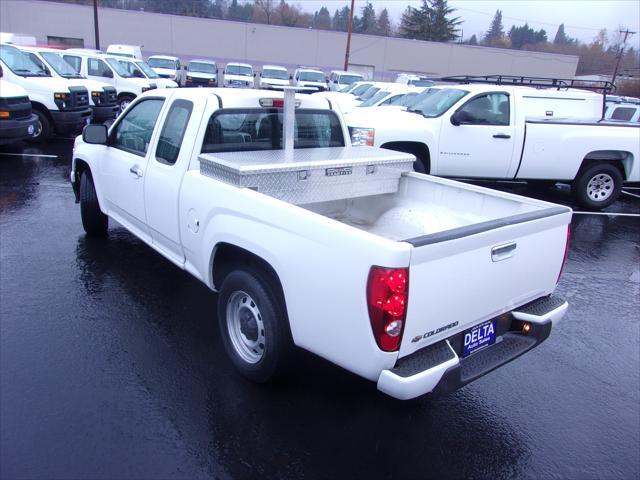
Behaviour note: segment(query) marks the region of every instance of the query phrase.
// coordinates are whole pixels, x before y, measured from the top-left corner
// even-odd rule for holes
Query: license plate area
[[[492,319],[475,326],[464,332],[462,356],[463,358],[486,348],[495,343],[496,335],[496,320]]]

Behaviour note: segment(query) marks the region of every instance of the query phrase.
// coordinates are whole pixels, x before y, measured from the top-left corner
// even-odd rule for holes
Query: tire
[[[586,208],[596,210],[604,208],[615,202],[620,195],[623,182],[623,178],[619,169],[614,165],[610,163],[596,163],[581,170],[572,184],[572,193],[576,201],[582,206]]]
[[[46,114],[37,109],[32,109],[33,113],[38,117],[38,122],[36,123],[34,135],[26,140],[27,142],[35,144],[41,144],[47,141],[52,138],[53,134],[53,127],[51,122]]]
[[[271,283],[265,280],[266,276],[249,269],[239,269],[229,273],[223,280],[218,297],[218,321],[225,350],[234,366],[243,376],[257,383],[264,383],[284,373],[290,366],[290,360],[293,348],[284,302]]]
[[[119,113],[120,114],[126,109],[130,102],[131,103],[135,98],[136,97],[129,95],[124,95],[118,99],[118,104],[120,108]]]
[[[108,217],[100,209],[93,181],[89,172],[85,171],[81,174],[80,185],[80,205],[82,224],[87,235],[92,236],[106,236],[108,231]]]

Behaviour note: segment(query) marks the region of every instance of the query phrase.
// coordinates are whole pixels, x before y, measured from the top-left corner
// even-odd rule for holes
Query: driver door
[[[110,215],[120,223],[144,239],[150,242],[150,237],[146,220],[144,202],[144,177],[146,173],[149,155],[149,147],[157,134],[156,129],[159,115],[165,100],[161,98],[149,98],[138,102],[115,124],[110,133],[108,152],[102,158],[101,170],[104,190],[104,196]]]

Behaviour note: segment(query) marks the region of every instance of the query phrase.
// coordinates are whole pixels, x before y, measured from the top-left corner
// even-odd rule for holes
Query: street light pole
[[[351,0],[351,5],[348,26],[348,32],[346,50],[345,55],[344,70],[348,72],[351,39],[353,22],[354,10],[354,6],[355,0]]]
[[[93,0],[94,25],[95,41],[95,48],[100,51],[99,31],[98,10],[98,0]]]

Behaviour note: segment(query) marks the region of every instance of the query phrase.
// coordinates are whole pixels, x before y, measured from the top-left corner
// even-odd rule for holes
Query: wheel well
[[[419,160],[423,163],[426,172],[430,173],[430,152],[428,146],[423,143],[417,142],[387,142],[380,147],[396,151],[413,154]]]
[[[595,163],[608,163],[618,168],[624,180],[627,180],[628,174],[631,170],[633,162],[633,156],[630,152],[613,150],[601,150],[591,152],[586,155],[583,160],[581,166],[577,175],[587,168]]]
[[[129,97],[133,99],[136,98],[136,95],[132,93],[128,92],[122,92],[118,94],[117,99],[120,100],[125,97]]]
[[[83,172],[88,171],[90,172],[90,168],[88,164],[83,160],[79,159],[75,159],[75,180],[72,185],[76,200],[76,203],[79,202],[80,179]]]
[[[52,122],[52,118],[48,108],[39,102],[31,101],[32,109],[37,110],[46,116],[48,120]]]
[[[218,289],[227,274],[239,267],[249,268],[260,272],[271,282],[278,292],[283,293],[282,286],[279,277],[276,272],[270,264],[262,258],[249,251],[235,245],[223,242],[216,245],[212,260],[212,279],[214,288]]]

